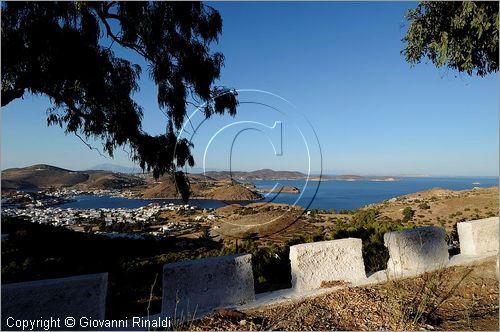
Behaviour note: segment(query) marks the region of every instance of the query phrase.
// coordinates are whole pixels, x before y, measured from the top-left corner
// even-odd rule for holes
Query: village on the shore
[[[130,192],[115,190],[107,190],[81,191],[74,189],[63,188],[49,192],[23,192],[19,191],[11,193],[7,196],[2,198],[2,216],[26,218],[35,223],[48,224],[55,226],[64,226],[76,231],[82,231],[105,235],[114,238],[119,237],[140,239],[146,236],[162,237],[176,231],[199,227],[199,222],[217,219],[210,208],[201,208],[187,204],[178,204],[170,203],[164,204],[152,203],[136,208],[62,208],[57,206],[74,200],[77,195],[90,195],[116,197],[130,197]],[[197,223],[162,220],[158,215],[168,211],[176,211],[183,214],[192,215]],[[155,228],[140,227],[140,226],[155,224]],[[128,225],[128,227],[119,225]]]

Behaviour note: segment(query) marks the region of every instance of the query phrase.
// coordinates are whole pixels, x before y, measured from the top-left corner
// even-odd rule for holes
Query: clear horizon
[[[222,51],[226,59],[219,84],[238,89],[255,89],[278,95],[272,98],[268,95],[240,93],[240,102],[259,102],[277,107],[288,116],[293,108],[308,120],[321,149],[323,174],[348,174],[382,176],[425,175],[435,176],[498,177],[499,165],[498,72],[483,78],[466,76],[425,63],[410,67],[400,53],[403,46],[401,39],[406,31],[404,16],[406,9],[415,7],[416,3],[407,2],[359,3],[236,3],[216,2],[209,4],[220,11],[224,24],[219,43],[213,45],[213,51]],[[206,168],[229,169],[251,170],[264,169],[307,171],[308,165],[301,140],[292,131],[294,123],[288,118],[280,118],[266,107],[241,103],[236,118],[215,116],[204,123],[194,139],[195,168],[202,168],[205,154]],[[104,163],[131,167],[127,153],[118,148],[114,159],[104,158],[87,147],[76,136],[66,136],[63,129],[53,126],[47,128],[45,111],[50,105],[48,98],[25,94],[24,99],[19,99],[2,108],[1,169],[44,164],[80,171]],[[143,66],[143,75],[140,91],[134,97],[144,109],[144,130],[156,134],[164,132],[165,118],[156,103],[156,88],[148,77],[147,67],[140,58],[133,56],[128,58]],[[269,128],[277,121],[283,121],[281,155],[277,155],[269,144],[267,135],[275,135],[276,131],[266,129],[264,134],[248,130],[239,136],[232,154],[227,143],[232,137],[221,135],[219,141],[211,140],[219,129],[236,121],[255,121]],[[90,139],[89,144],[101,148],[100,142]],[[284,98],[294,106],[290,108],[278,98]],[[317,173],[319,163],[317,159],[311,173]],[[314,136],[304,137],[308,144],[314,141]],[[115,49],[116,54],[129,55],[120,49]],[[280,137],[272,136],[273,145]]]

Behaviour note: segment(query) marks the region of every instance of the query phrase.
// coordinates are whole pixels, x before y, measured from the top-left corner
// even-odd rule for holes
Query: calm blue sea
[[[252,181],[257,187],[294,186],[301,190],[300,194],[283,193],[275,194],[267,194],[265,200],[277,203],[297,204],[303,207],[325,209],[355,209],[365,205],[382,201],[390,198],[437,187],[456,190],[471,189],[475,187],[485,187],[498,186],[499,182],[498,177],[483,177],[471,178],[467,177],[445,178],[430,177],[424,178],[415,178],[407,177],[393,182],[382,182],[362,180],[356,181],[331,180],[325,181],[308,181],[283,180],[275,181]],[[61,208],[135,208],[155,202],[164,204],[171,203],[179,204],[180,200],[173,199],[167,200],[147,200],[120,198],[105,196],[78,196],[76,201],[60,205]],[[250,202],[227,202],[215,200],[200,200],[192,199],[188,204],[206,208],[217,208],[233,203],[245,204]],[[472,184],[476,182],[480,184]]]
[[[334,180],[323,181],[319,182],[315,181],[309,181],[306,185],[304,181],[283,180],[279,181],[279,186],[293,186],[301,189],[301,195],[288,193],[273,194],[269,194],[266,200],[278,203],[297,204],[304,207],[324,209],[355,209],[364,206],[368,204],[380,202],[387,199],[411,193],[438,187],[446,189],[458,190],[471,189],[475,187],[485,187],[498,186],[499,182],[498,177],[493,177],[469,178],[463,177],[451,178],[423,177],[415,178],[408,177],[392,182],[362,180],[356,181]],[[277,181],[254,181],[256,187],[273,187]]]

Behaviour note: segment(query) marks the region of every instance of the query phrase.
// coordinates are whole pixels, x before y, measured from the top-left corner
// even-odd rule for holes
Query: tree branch
[[[88,147],[89,147],[90,150],[96,150],[99,154],[101,156],[106,158],[108,157],[104,155],[99,151],[100,150],[92,146],[81,137],[78,133],[74,132],[75,136],[76,136]]]
[[[121,39],[114,34],[107,20],[109,18],[116,19],[122,21],[123,18],[115,14],[110,13],[106,10],[110,9],[107,7],[105,12],[103,12],[97,8],[95,8],[96,12],[98,16],[101,20],[105,27],[108,38],[109,37],[116,42],[121,45],[132,49],[142,56],[150,61],[153,61],[148,55],[139,45],[132,43],[126,42]]]

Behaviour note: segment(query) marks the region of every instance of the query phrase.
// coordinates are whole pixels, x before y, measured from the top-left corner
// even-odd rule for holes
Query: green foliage
[[[133,159],[156,177],[168,172],[176,177],[178,188],[185,199],[189,193],[188,185],[183,173],[176,171],[187,164],[193,167],[194,161],[190,151],[192,146],[186,139],[178,140],[176,134],[184,122],[188,100],[199,100],[206,117],[216,114],[235,114],[237,103],[235,91],[212,85],[219,79],[224,60],[223,54],[210,52],[209,45],[217,41],[222,29],[222,19],[216,10],[199,2],[98,2],[2,2],[1,36],[2,78],[1,102],[3,106],[27,93],[48,96],[53,106],[47,110],[49,125],[55,124],[65,128],[66,133],[73,133],[83,140],[92,137],[102,140],[105,152],[112,156],[115,149],[120,146],[130,145]],[[145,61],[149,75],[156,85],[158,106],[166,115],[165,134],[153,136],[142,131],[143,110],[132,97],[139,89],[142,67],[114,53],[115,48],[127,50],[119,54],[132,53]]]
[[[423,202],[418,205],[419,209],[426,210],[430,209],[430,205],[426,202]]]
[[[413,216],[414,216],[415,212],[411,207],[407,207],[402,210],[403,217],[403,222],[406,222],[412,220]]]
[[[410,24],[407,32],[403,40],[406,44],[402,53],[410,64],[420,63],[421,59],[427,57],[438,67],[445,66],[472,75],[483,76],[498,71],[499,49],[498,32],[499,20],[499,3],[495,1],[488,2],[484,1],[421,1],[416,9],[411,9],[407,12],[406,19]]]
[[[381,218],[378,210],[371,209],[367,210],[358,210],[354,215],[351,222],[344,221],[336,223],[332,235],[332,239],[338,239],[352,237],[361,238],[363,242],[362,251],[365,264],[365,268],[367,272],[374,272],[386,268],[389,255],[387,248],[384,245],[383,237],[385,233],[411,227],[406,227],[388,218]]]
[[[255,240],[245,240],[237,245],[225,247],[221,253],[223,255],[238,253],[248,253],[252,255],[252,261],[256,292],[263,292],[283,288],[291,287],[291,270],[289,258],[289,246],[285,245],[281,246],[273,245],[269,247],[265,246],[259,246]]]

